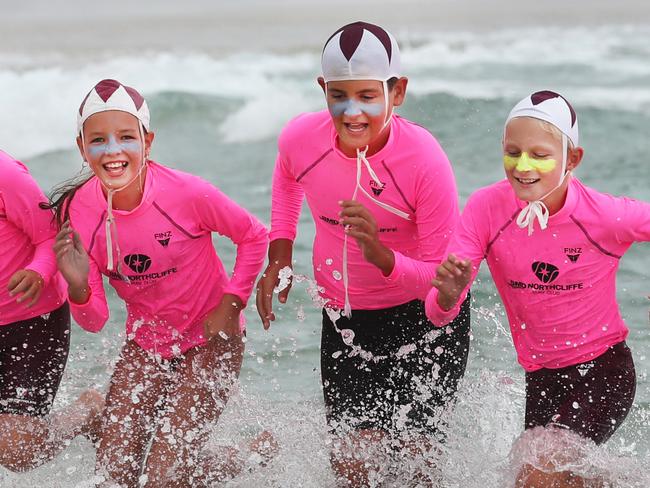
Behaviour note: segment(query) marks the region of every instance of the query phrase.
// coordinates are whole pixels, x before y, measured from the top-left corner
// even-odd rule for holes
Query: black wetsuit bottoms
[[[44,416],[50,412],[67,360],[70,341],[70,320],[69,307],[67,303],[50,313],[13,323],[0,326],[0,413],[18,414],[36,416]]]
[[[604,353],[591,361],[558,369],[543,369],[526,373],[526,404],[525,425],[526,429],[538,426],[556,425],[573,431],[600,444],[606,441],[624,421],[633,403],[636,387],[636,374],[631,352],[624,341],[612,346]]]
[[[435,435],[440,428],[440,414],[445,405],[453,398],[466,367],[469,345],[470,313],[468,296],[457,318],[446,327],[437,328],[426,318],[423,301],[416,300],[391,308],[376,310],[353,310],[350,318],[341,317],[336,323],[339,333],[324,309],[321,348],[321,372],[328,425],[332,432],[344,431],[348,429],[379,429],[393,433],[405,432]],[[351,330],[354,335],[350,345]]]

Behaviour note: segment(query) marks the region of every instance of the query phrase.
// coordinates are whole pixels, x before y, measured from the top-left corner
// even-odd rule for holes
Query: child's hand
[[[432,281],[432,285],[439,290],[437,301],[440,307],[444,310],[450,310],[457,302],[462,292],[470,281],[472,268],[471,261],[459,259],[451,253],[441,264],[437,269],[436,278]]]
[[[273,300],[274,290],[279,284],[279,274],[280,270],[286,267],[292,268],[292,250],[293,242],[287,239],[278,239],[271,242],[269,250],[269,263],[257,284],[256,307],[264,328],[269,329],[271,321],[275,321],[275,316],[273,312]],[[291,287],[291,277],[286,287],[279,291],[278,296],[279,303],[286,303]]]
[[[393,271],[395,260],[393,252],[379,241],[378,234],[378,227],[375,219],[371,212],[359,202],[352,200],[338,202],[342,208],[339,214],[341,218],[340,223],[345,226],[345,232],[350,236],[354,238],[362,252],[364,259],[379,268],[386,277]]]
[[[230,294],[224,294],[219,306],[209,313],[204,324],[204,337],[208,340],[218,335],[225,339],[231,338],[241,335],[239,322],[240,312],[244,307],[242,301],[238,296]]]
[[[56,255],[58,268],[69,286],[69,294],[73,302],[78,303],[84,303],[87,301],[89,292],[88,280],[89,268],[89,258],[84,248],[78,233],[72,230],[69,222],[65,222],[62,228],[57,235],[55,240],[54,251]]]
[[[24,269],[16,272],[12,275],[8,283],[9,295],[13,297],[19,293],[16,303],[21,303],[27,300],[31,300],[26,305],[28,308],[33,306],[39,300],[44,283],[42,276],[37,272],[32,270]]]

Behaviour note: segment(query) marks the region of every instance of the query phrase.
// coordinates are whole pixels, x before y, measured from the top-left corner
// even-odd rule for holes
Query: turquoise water
[[[500,161],[500,142],[503,120],[514,103],[532,90],[547,88],[559,91],[575,103],[586,157],[576,174],[587,184],[605,192],[650,200],[650,46],[650,28],[604,28],[566,32],[561,30],[505,31],[478,36],[464,33],[417,40],[404,47],[404,66],[411,79],[406,103],[399,113],[429,128],[445,148],[453,165],[462,204],[471,192],[503,177]],[[203,176],[268,223],[276,135],[285,122],[300,111],[321,109],[323,97],[313,78],[318,74],[318,53],[302,52],[283,56],[261,53],[215,59],[201,53],[183,55],[159,53],[143,59],[121,58],[101,63],[15,69],[0,64],[0,124],[3,148],[24,160],[45,190],[79,170],[81,161],[74,148],[74,111],[88,88],[101,77],[115,77],[144,91],[149,101],[156,138],[152,156],[156,161]],[[282,447],[277,459],[267,469],[248,474],[233,484],[240,486],[333,486],[328,461],[318,365],[321,313],[311,304],[304,285],[296,285],[287,305],[277,308],[278,321],[265,333],[253,308],[248,310],[248,341],[239,390],[214,432],[214,444],[245,438],[262,426],[274,431]],[[449,440],[441,459],[445,487],[500,487],[509,476],[508,452],[523,423],[523,372],[516,362],[503,309],[488,274],[482,271],[473,293],[473,337],[467,373],[456,408],[449,413]],[[620,486],[650,486],[647,473],[650,466],[650,326],[648,317],[650,286],[650,244],[635,245],[622,260],[617,282],[620,307],[631,331],[629,341],[637,365],[638,387],[635,405],[625,424],[603,450],[593,453],[589,462],[605,471]],[[105,387],[123,338],[124,307],[109,288],[111,319],[101,334],[93,335],[74,328],[72,352],[56,405],[65,405],[87,386]],[[0,470],[0,486],[88,486],[93,472],[93,451],[84,440],[76,440],[64,454],[46,466],[20,477]],[[310,250],[314,232],[309,214],[303,211],[294,255],[296,272],[310,276]],[[219,255],[231,267],[235,252],[228,240],[214,239]],[[46,96],[50,86],[61,86],[57,99]]]

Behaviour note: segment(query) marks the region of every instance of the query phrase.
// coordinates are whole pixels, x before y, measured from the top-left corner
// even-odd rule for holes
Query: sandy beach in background
[[[63,56],[67,62],[103,58],[108,52],[130,54],[140,51],[200,51],[217,56],[239,51],[259,51],[290,52],[307,49],[317,49],[333,29],[347,22],[361,19],[385,25],[403,41],[417,42],[419,36],[431,35],[431,31],[477,31],[507,28],[562,26],[569,28],[573,25],[587,26],[650,23],[650,2],[635,0],[547,0],[543,1],[483,0],[357,0],[353,1],[333,0],[325,1],[303,0],[187,0],[179,2],[148,0],[113,0],[104,4],[75,0],[58,1],[34,0],[19,2],[0,0],[0,64],[20,64],[28,58],[42,65],[51,58],[52,64],[61,62]]]

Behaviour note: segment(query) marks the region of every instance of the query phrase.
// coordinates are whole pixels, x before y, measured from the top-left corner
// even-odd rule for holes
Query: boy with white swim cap
[[[447,260],[439,267],[434,286],[426,300],[427,317],[436,325],[445,325],[457,315],[461,302],[483,259],[487,262],[506,309],[518,361],[526,371],[526,406],[525,429],[546,429],[522,435],[522,443],[541,433],[557,436],[573,434],[576,441],[586,438],[598,444],[605,442],[623,422],[634,400],[636,377],[631,353],[625,342],[628,331],[617,306],[615,281],[619,260],[633,242],[650,240],[650,203],[604,194],[585,186],[570,174],[582,161],[583,150],[579,145],[577,116],[571,105],[560,94],[542,90],[526,97],[514,107],[506,121],[503,142],[504,163],[507,179],[477,191],[469,198],[458,227],[450,242]],[[518,475],[517,486],[583,486],[581,478],[568,471],[548,472],[549,459],[538,466],[525,464]]]
[[[403,447],[417,435],[432,436],[440,429],[436,412],[453,397],[465,369],[469,339],[469,299],[457,321],[442,334],[426,335],[434,329],[424,315],[423,301],[458,218],[456,185],[449,161],[438,143],[427,130],[392,113],[395,108],[403,103],[408,79],[401,76],[399,47],[393,36],[379,26],[357,21],[338,30],[326,42],[322,55],[322,76],[318,81],[326,96],[328,110],[300,115],[287,125],[280,136],[273,185],[269,264],[258,286],[257,306],[266,329],[274,319],[271,298],[280,270],[291,265],[292,248],[303,198],[307,199],[316,227],[313,254],[314,273],[325,303],[321,348],[321,370],[328,423],[333,431],[354,443],[364,439],[374,443],[391,435]],[[331,463],[337,474],[353,483],[367,483],[369,466],[382,461],[355,458],[353,454],[333,450]],[[279,294],[280,303],[286,303],[288,288]]]

